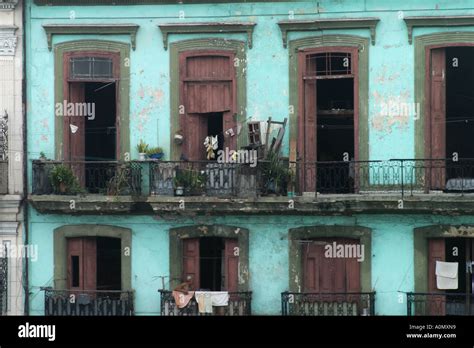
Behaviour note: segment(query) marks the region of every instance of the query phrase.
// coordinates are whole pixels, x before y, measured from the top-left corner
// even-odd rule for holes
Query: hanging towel
[[[189,291],[186,293],[184,293],[180,291],[173,291],[172,294],[176,303],[178,307],[179,308],[183,308],[187,306],[189,302],[192,298],[194,296],[194,292],[193,291]]]
[[[212,296],[210,292],[206,292],[196,291],[195,293],[195,297],[198,304],[198,307],[199,313],[203,314],[207,313],[211,313],[213,312],[212,307]]]
[[[229,299],[229,295],[227,291],[216,291],[211,293],[212,303],[213,306],[227,306],[228,304]]]
[[[437,288],[441,290],[450,289],[458,289],[458,262],[448,262],[436,261],[436,271],[435,271],[437,279]]]

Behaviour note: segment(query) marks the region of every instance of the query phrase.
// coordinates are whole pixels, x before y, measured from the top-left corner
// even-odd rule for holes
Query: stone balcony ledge
[[[91,214],[95,215],[108,214],[138,214],[142,215],[181,214],[187,213],[213,215],[241,215],[245,214],[266,215],[278,214],[293,215],[348,215],[362,213],[419,214],[423,213],[449,215],[474,214],[474,193],[461,195],[445,193],[441,194],[415,194],[403,197],[398,193],[372,193],[368,194],[331,194],[289,197],[283,196],[265,196],[254,198],[222,198],[202,196],[107,196],[96,194],[79,195],[75,196],[57,195],[29,195],[28,199],[35,209],[42,213],[71,214]]]

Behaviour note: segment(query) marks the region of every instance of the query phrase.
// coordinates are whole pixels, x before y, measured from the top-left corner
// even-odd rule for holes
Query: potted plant
[[[262,166],[263,187],[263,191],[268,194],[276,195],[279,194],[284,194],[288,183],[289,183],[291,178],[290,176],[294,174],[292,172],[290,175],[288,167],[280,157],[278,153],[274,152],[269,152],[265,161]]]
[[[206,182],[206,174],[195,170],[181,169],[182,170],[177,170],[175,178],[174,177],[173,182],[175,189],[175,195],[178,196],[194,194],[204,187]]]
[[[44,152],[42,151],[41,150],[39,160],[43,162],[47,161],[47,158]]]
[[[71,168],[65,165],[61,164],[54,166],[50,173],[50,178],[51,184],[55,193],[64,194],[75,194],[81,191],[79,183]]]
[[[163,149],[160,147],[152,147],[154,148],[149,148],[146,153],[149,158],[154,159],[160,159],[164,156]]]
[[[139,155],[139,159],[140,161],[144,161],[146,158],[146,153],[148,149],[148,144],[147,144],[141,140],[140,141],[138,145],[137,144],[137,148]]]

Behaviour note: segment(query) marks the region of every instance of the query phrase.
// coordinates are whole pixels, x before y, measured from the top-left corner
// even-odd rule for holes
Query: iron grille
[[[5,245],[5,252],[0,259],[0,315],[6,315],[8,308],[8,260],[6,251],[7,250]]]

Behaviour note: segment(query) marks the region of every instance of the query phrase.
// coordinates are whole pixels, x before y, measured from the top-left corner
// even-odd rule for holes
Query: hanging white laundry
[[[436,269],[435,273],[437,278],[437,288],[441,290],[452,289],[458,289],[458,262],[448,262],[436,261]]]
[[[211,292],[201,291],[195,291],[194,295],[198,304],[198,309],[201,314],[211,313],[213,312],[212,307],[212,297]]]
[[[228,304],[229,299],[229,295],[227,291],[213,291],[215,292],[211,292],[212,305],[215,306],[227,306]]]

